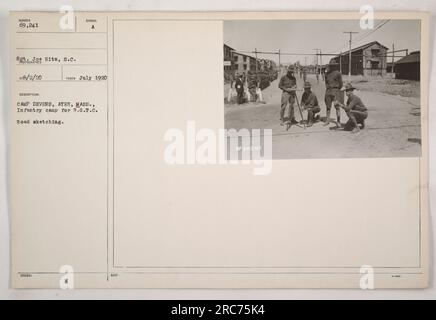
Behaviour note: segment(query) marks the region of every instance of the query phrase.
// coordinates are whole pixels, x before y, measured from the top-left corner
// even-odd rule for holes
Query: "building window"
[[[244,64],[243,67],[244,70],[247,70],[247,64]]]
[[[379,62],[377,61],[371,61],[371,69],[378,69],[379,67]]]
[[[379,55],[379,51],[380,53],[379,49],[371,49],[372,58],[373,57],[378,57]]]

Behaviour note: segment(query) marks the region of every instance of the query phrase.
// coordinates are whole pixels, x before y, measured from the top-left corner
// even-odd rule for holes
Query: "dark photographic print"
[[[421,156],[420,67],[420,20],[389,20],[374,20],[371,28],[362,29],[359,20],[292,20],[224,21],[224,91],[225,129],[272,129],[272,159],[316,158],[417,157]]]

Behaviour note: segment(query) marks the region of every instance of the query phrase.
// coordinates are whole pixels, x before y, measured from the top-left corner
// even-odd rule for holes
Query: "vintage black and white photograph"
[[[270,129],[272,133],[272,159],[318,158],[417,157],[421,155],[420,59],[420,20],[374,20],[370,25],[364,25],[358,20],[244,20],[224,22],[224,104],[226,129]]]

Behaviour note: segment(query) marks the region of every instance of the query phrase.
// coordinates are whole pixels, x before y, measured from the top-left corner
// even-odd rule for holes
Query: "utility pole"
[[[395,48],[393,43],[392,45],[392,64],[391,68],[392,68],[391,70],[392,74],[392,78],[394,78],[394,71],[395,63],[394,59],[395,53]]]
[[[342,75],[342,52],[341,50],[339,57],[339,64],[340,72]]]
[[[359,32],[347,31],[342,32],[344,33],[348,33],[350,37],[349,44],[349,68],[348,73],[349,77],[349,81],[351,81],[351,60],[352,56],[351,54],[352,38],[352,34],[356,34]]]
[[[322,78],[323,76],[323,65],[322,56],[322,52],[320,48],[319,52],[320,56],[320,66],[321,64],[320,71]]]
[[[322,49],[317,48],[313,49],[316,51],[316,60],[315,73],[317,81],[318,84],[319,82],[319,63],[318,65],[319,60],[318,49],[319,51]]]
[[[255,66],[255,70],[257,74],[258,68],[258,61],[257,54],[257,50],[255,47],[255,61],[256,59]]]
[[[280,72],[281,74],[281,59],[280,48],[278,51],[278,58],[279,64],[278,65],[278,69]]]
[[[319,56],[321,55],[318,53],[318,49],[319,51],[322,49],[317,48],[313,49],[316,51],[316,66],[318,69]]]

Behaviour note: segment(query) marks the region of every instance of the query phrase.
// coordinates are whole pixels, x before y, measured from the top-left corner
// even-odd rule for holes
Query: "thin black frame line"
[[[422,237],[421,232],[422,234],[422,228],[421,223],[422,225],[422,221],[421,214],[422,216],[421,207],[421,164],[422,154],[421,155],[421,156],[418,160],[418,165],[419,183],[418,187],[419,193],[419,227],[418,225],[419,231],[419,265],[421,269],[422,267]],[[421,154],[422,152],[422,148],[421,150]],[[421,130],[422,132],[422,127]]]
[[[107,32],[100,32],[94,31],[96,32],[75,31],[42,31],[34,32],[20,31],[16,31],[16,33],[21,34],[104,34]]]
[[[281,267],[273,266],[207,266],[209,267],[203,266],[145,266],[115,266],[115,268],[138,269],[360,269],[363,265],[361,266],[326,266],[328,267],[320,266],[322,267],[314,266],[285,266]],[[419,269],[422,267],[412,266],[411,267],[405,266],[399,267],[385,266],[370,266],[374,269]]]
[[[107,274],[107,282],[110,279],[109,274],[109,83],[110,82],[106,81],[107,89],[106,113],[107,112],[106,118],[107,144],[106,142],[107,152],[107,161],[106,165],[107,167],[106,174],[107,172],[106,181],[106,196],[107,194],[106,204],[107,208],[106,209],[106,243],[107,247],[106,254],[107,270],[106,268]],[[106,36],[107,40],[107,47],[106,54],[107,52],[106,71],[106,76],[109,77],[108,67],[109,61],[109,38],[110,37]],[[106,20],[107,20],[106,33],[108,32],[109,20],[109,15]]]
[[[33,47],[17,47],[14,49],[19,50],[107,50],[108,48],[104,48],[97,47],[99,48],[81,47],[70,47],[72,48],[66,47],[57,47],[51,48]]]
[[[89,83],[91,82],[100,83],[98,82],[103,83],[107,81],[102,80],[16,80],[16,82],[23,83],[39,83],[56,82],[60,82],[79,83]]]
[[[47,274],[51,275],[54,274],[61,275],[65,275],[66,273],[51,271],[45,271],[29,272],[25,272],[19,271],[21,272],[16,272],[16,274],[21,275],[43,275]],[[95,271],[74,271],[69,274],[105,274],[105,272]]]
[[[112,260],[113,268],[115,268],[115,69],[114,65],[115,57],[115,48],[114,25],[114,21],[112,18]]]
[[[18,63],[15,65],[20,66],[27,66],[25,67],[32,66],[68,66],[66,67],[71,66],[107,66],[107,64],[47,64],[29,63]]]
[[[188,274],[192,275],[197,274],[219,274],[224,275],[241,274],[250,275],[263,274],[267,275],[288,274],[292,274],[296,275],[301,274],[325,274],[348,275],[361,275],[361,272],[272,272],[274,273],[266,272],[248,272],[250,273],[242,272],[181,272],[183,273],[175,272],[163,272],[165,273],[157,272],[118,272],[118,274],[181,274]],[[387,275],[420,275],[425,274],[422,272],[405,272],[399,273],[393,272],[375,272],[372,274]],[[64,273],[56,272],[17,272],[18,275],[64,275]],[[107,272],[72,272],[72,274],[99,274],[103,275]]]
[[[419,227],[418,225],[419,231],[419,264],[421,269],[422,267],[422,215],[421,200],[422,202],[421,195],[422,197],[421,188],[421,171],[422,149],[422,139],[421,140],[420,156],[418,158],[418,180],[419,186],[418,184],[419,195],[418,200],[419,206],[418,204],[419,212]],[[420,89],[420,97],[419,101],[420,107],[420,137],[422,138],[423,135],[422,116],[421,108],[422,106],[422,97],[421,93],[422,87]],[[420,39],[420,49],[422,52],[422,19],[419,19]],[[423,73],[420,73],[420,84],[421,82],[421,74]],[[427,101],[427,111],[429,106]],[[421,69],[422,65],[420,65]]]
[[[115,266],[115,242],[114,238],[115,228],[115,210],[114,206],[115,198],[115,177],[114,173],[115,167],[115,162],[114,158],[115,152],[115,104],[114,96],[115,88],[114,84],[115,74],[114,64],[115,58],[115,44],[114,29],[115,21],[218,21],[222,22],[227,21],[224,19],[112,19],[112,48],[113,52],[112,57],[112,71],[113,75],[112,80],[113,85],[112,88],[113,101],[112,99],[113,109],[113,130],[112,141],[113,145],[112,152],[113,161],[112,166],[113,175],[112,198],[113,203],[112,212],[113,216],[112,225],[112,239],[113,247],[112,245],[113,257],[113,268],[145,268],[143,269],[152,268],[181,268],[179,267],[151,267],[129,266]],[[409,269],[418,268],[422,268],[421,247],[422,236],[421,231],[421,191],[420,184],[421,180],[420,171],[420,161],[421,157],[418,157],[419,163],[419,199],[418,203],[419,211],[419,267],[375,267],[378,268]],[[187,268],[212,268],[210,267],[184,267]],[[233,267],[211,267],[214,268],[225,268],[229,269]],[[272,269],[277,268],[284,268],[282,267],[267,267]],[[286,267],[289,268],[307,268],[305,267]],[[328,268],[337,268],[335,267],[325,267]],[[421,41],[422,43],[422,37],[420,33]],[[324,267],[315,267],[318,268],[326,268]],[[337,267],[340,268],[348,268],[346,267]],[[351,269],[355,267],[347,267]],[[253,268],[252,266],[247,268]],[[422,132],[422,125],[421,130]]]

